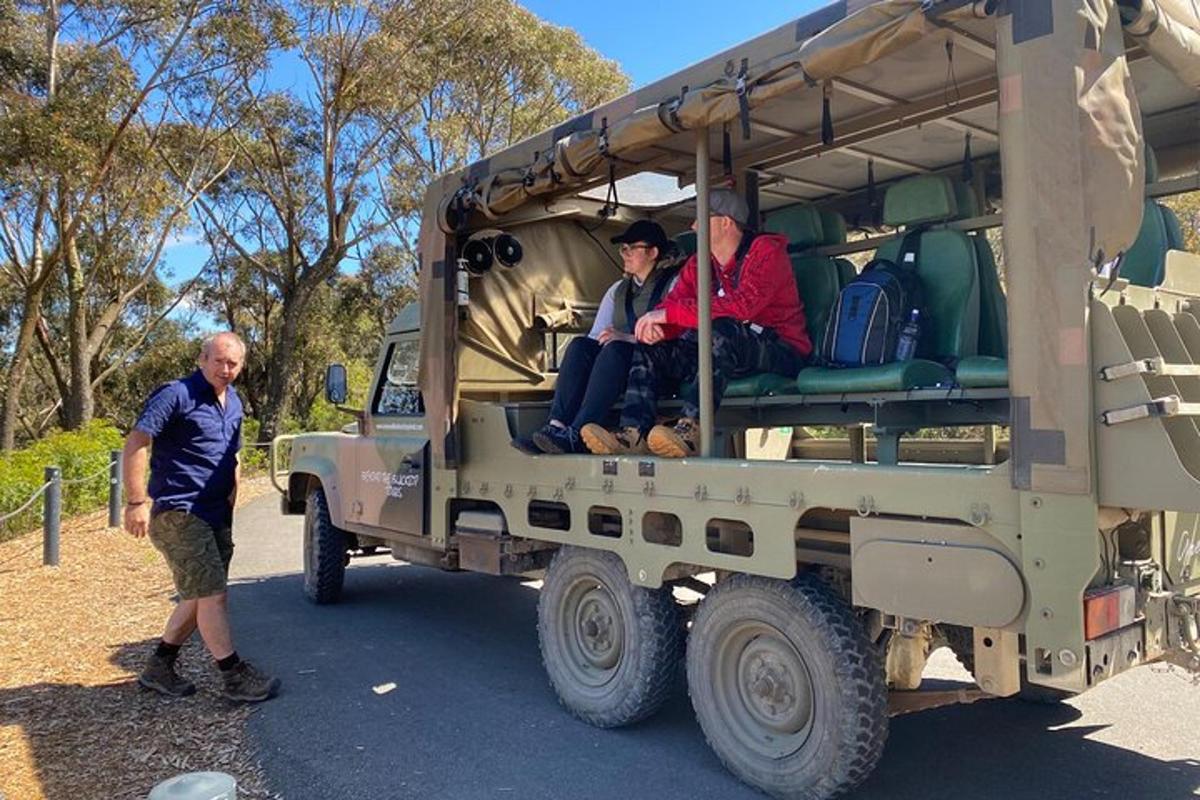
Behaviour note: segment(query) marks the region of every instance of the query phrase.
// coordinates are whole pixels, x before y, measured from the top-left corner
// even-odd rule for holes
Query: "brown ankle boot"
[[[242,660],[228,670],[222,671],[223,686],[222,695],[231,700],[245,702],[258,702],[266,700],[274,696],[280,687],[281,681],[262,672],[246,661]]]
[[[649,448],[656,455],[666,458],[680,458],[698,456],[700,452],[700,431],[698,421],[690,418],[680,418],[673,427],[662,425],[655,426],[648,435]]]
[[[600,455],[641,455],[649,452],[645,439],[636,427],[627,427],[619,431],[610,431],[602,426],[594,423],[590,423],[581,428],[580,435],[587,447],[592,453]]]
[[[196,690],[195,684],[178,675],[175,668],[175,659],[166,657],[153,653],[148,659],[137,680],[141,686],[171,697],[181,697],[193,694]]]

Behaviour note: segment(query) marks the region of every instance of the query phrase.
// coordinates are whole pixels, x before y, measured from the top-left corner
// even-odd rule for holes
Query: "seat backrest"
[[[828,210],[820,210],[821,217],[824,234],[822,245],[827,246],[843,244],[847,241],[847,229],[845,220],[842,214]],[[855,278],[857,272],[852,262],[844,258],[835,257],[834,261],[837,267],[840,285],[844,286]]]
[[[982,232],[967,234],[976,249],[980,302],[980,323],[978,343],[978,354],[983,355],[1007,358],[1007,311],[1006,300],[991,246]],[[952,179],[958,207],[957,219],[968,219],[980,216],[981,210],[977,195],[973,188],[965,181]]]
[[[1181,223],[1174,210],[1167,206],[1159,204],[1166,229],[1168,249],[1186,251],[1186,243]]]
[[[815,247],[832,243],[828,239],[839,235],[835,219],[830,218],[830,229],[826,229],[823,214],[811,205],[799,204],[768,214],[763,227],[766,232],[783,234],[788,237],[791,262],[799,294],[804,306],[808,335],[817,348],[823,337],[830,313],[842,285],[837,264],[831,258],[806,252]],[[840,234],[844,242],[844,222]]]
[[[922,356],[950,362],[978,353],[980,320],[979,271],[976,244],[964,232],[936,226],[958,217],[958,201],[953,183],[947,176],[919,175],[902,180],[889,188],[884,200],[884,223],[895,226],[904,226],[905,232],[915,226],[933,226],[921,233],[917,269],[924,291],[925,313],[922,336]],[[879,247],[875,257],[898,261],[903,233]]]
[[[1164,279],[1167,250],[1183,248],[1183,238],[1178,219],[1172,210],[1149,198],[1144,201],[1142,223],[1137,237],[1126,253],[1121,268],[1121,275],[1137,285],[1152,287],[1160,285]],[[1153,150],[1147,144],[1146,153],[1145,181],[1149,184],[1158,181],[1158,164]]]
[[[1137,237],[1126,253],[1121,268],[1121,276],[1127,278],[1133,284],[1150,287],[1158,286],[1162,281],[1164,276],[1166,255],[1170,247],[1170,235],[1164,213],[1165,209],[1151,198],[1144,201],[1142,223]]]
[[[1166,227],[1157,204],[1152,199],[1146,199],[1143,206],[1143,217],[1137,238],[1126,252],[1121,267],[1121,276],[1129,279],[1131,283],[1143,286],[1156,286],[1161,282],[1168,242]],[[1157,161],[1151,148],[1146,147],[1145,180],[1147,184],[1157,180]]]
[[[825,237],[820,213],[812,204],[800,203],[771,211],[764,216],[763,232],[782,234],[788,238],[790,252],[800,252],[820,245]]]
[[[696,253],[697,247],[696,232],[689,230],[676,235],[673,240],[681,256],[686,258]]]

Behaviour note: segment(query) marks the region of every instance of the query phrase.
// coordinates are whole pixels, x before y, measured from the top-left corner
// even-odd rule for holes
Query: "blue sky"
[[[574,0],[525,0],[522,4],[544,20],[577,30],[587,44],[605,56],[618,62],[630,77],[635,88],[671,74],[715,53],[784,24],[826,4],[829,0],[797,0],[790,2],[775,0],[658,0],[613,0],[603,3]],[[196,274],[209,255],[207,247],[186,236],[166,251],[163,258],[178,284]]]
[[[782,25],[826,4],[830,0],[794,0],[788,3],[777,0],[677,0],[611,0],[603,3],[574,0],[523,0],[522,4],[543,19],[578,31],[587,43],[602,54],[620,63],[637,87],[666,76],[719,51]]]

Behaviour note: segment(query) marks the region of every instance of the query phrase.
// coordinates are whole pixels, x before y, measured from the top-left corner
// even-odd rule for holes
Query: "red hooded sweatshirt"
[[[712,304],[712,318],[732,318],[740,322],[750,322],[774,330],[778,336],[805,359],[812,353],[812,346],[806,327],[804,308],[799,295],[787,250],[787,237],[775,234],[761,234],[754,238],[746,255],[735,288],[736,259],[722,266],[713,258],[714,272]],[[660,305],[666,312],[668,326],[665,331],[668,338],[675,338],[685,329],[698,327],[697,256],[693,254],[685,264],[676,283]]]

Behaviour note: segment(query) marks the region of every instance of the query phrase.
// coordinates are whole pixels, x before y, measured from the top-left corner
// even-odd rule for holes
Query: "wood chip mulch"
[[[253,708],[229,703],[218,696],[219,679],[197,636],[182,650],[179,671],[198,685],[197,694],[183,699],[164,698],[137,685],[135,678],[158,639],[173,605],[170,572],[150,543],[106,526],[106,511],[63,521],[59,568],[41,566],[41,530],[0,544],[0,800],[143,800],[155,784],[183,772],[213,770],[233,775],[242,798],[277,798],[267,787],[245,727]],[[273,490],[264,480],[245,480],[238,504]]]

